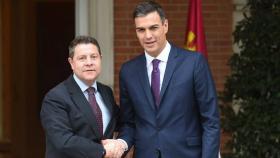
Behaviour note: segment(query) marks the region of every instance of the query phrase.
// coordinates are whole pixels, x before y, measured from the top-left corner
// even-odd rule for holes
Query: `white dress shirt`
[[[167,42],[166,46],[164,48],[160,54],[155,58],[151,56],[145,51],[146,63],[148,76],[150,85],[151,85],[151,74],[153,69],[153,65],[152,63],[153,59],[157,59],[160,60],[159,66],[160,74],[160,91],[161,89],[163,80],[167,64],[169,54],[171,49],[171,45]]]

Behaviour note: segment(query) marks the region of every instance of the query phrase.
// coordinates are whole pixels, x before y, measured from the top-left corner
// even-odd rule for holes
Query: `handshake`
[[[101,142],[106,152],[104,156],[104,158],[121,158],[121,157],[126,150],[127,152],[127,145],[125,141],[120,139],[105,139],[107,140],[102,140]]]

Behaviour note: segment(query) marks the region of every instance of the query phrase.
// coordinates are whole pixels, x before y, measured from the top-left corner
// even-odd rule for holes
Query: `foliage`
[[[227,144],[232,153],[223,156],[223,158],[280,158],[280,0],[248,0],[246,8],[248,12],[244,14],[244,19],[239,22],[233,35],[234,41],[240,47],[240,53],[234,53],[229,62],[232,71],[226,82],[224,91],[221,96],[222,102],[222,125],[224,130],[232,134],[232,138]]]

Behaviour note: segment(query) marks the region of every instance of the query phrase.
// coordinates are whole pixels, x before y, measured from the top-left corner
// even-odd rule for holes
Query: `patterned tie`
[[[93,93],[97,90],[93,87],[89,87],[86,91],[88,92],[88,100],[95,115],[97,121],[97,125],[99,130],[102,135],[103,135],[103,124],[102,113],[100,108],[96,100],[95,94]]]
[[[156,59],[155,58],[152,62],[153,66],[153,68],[151,76],[151,86],[155,102],[157,107],[159,106],[160,98],[160,71],[158,67],[160,62],[160,60]]]

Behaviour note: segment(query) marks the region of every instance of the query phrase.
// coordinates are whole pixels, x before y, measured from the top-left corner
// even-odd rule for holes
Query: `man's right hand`
[[[102,145],[103,145],[105,150],[106,150],[105,158],[121,158],[121,157],[125,151],[126,149],[126,144],[120,140],[110,139],[105,139],[107,140],[102,140]]]

